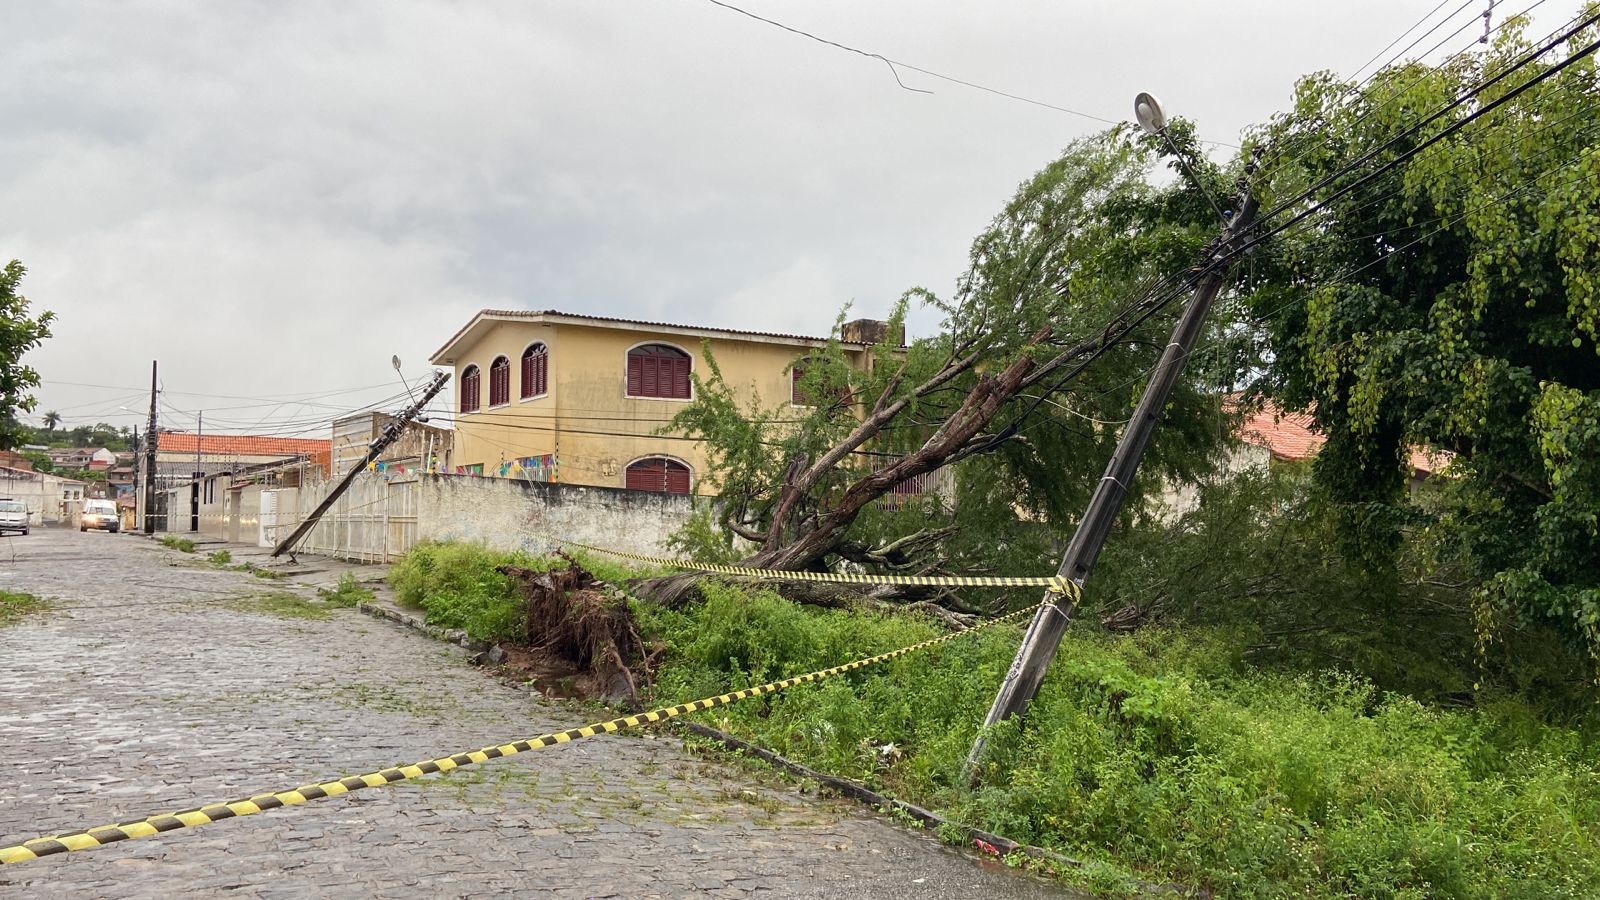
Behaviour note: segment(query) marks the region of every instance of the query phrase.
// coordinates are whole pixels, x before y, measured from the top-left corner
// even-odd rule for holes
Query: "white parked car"
[[[30,512],[25,503],[14,499],[0,499],[0,534],[12,531],[27,535],[30,529]]]

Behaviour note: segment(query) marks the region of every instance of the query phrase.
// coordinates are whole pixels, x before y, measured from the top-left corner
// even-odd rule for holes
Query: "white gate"
[[[278,497],[276,491],[264,490],[260,492],[259,527],[259,534],[258,547],[274,547],[277,542],[278,520]]]

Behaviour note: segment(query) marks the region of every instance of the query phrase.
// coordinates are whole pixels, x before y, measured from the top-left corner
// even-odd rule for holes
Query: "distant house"
[[[107,481],[117,497],[121,497],[133,491],[136,474],[136,469],[131,465],[119,465],[107,470]]]
[[[52,448],[44,451],[56,468],[69,471],[100,470],[107,469],[115,463],[117,457],[115,452],[103,447],[84,447],[82,448]]]
[[[451,455],[454,431],[413,422],[404,428],[399,438],[386,448],[375,461],[430,471],[441,471],[447,468]],[[387,425],[398,421],[397,416],[375,411],[340,418],[333,421],[331,446],[332,476],[342,475],[364,459],[372,442],[380,436]]]
[[[251,435],[200,435],[184,432],[161,431],[156,434],[155,475],[158,516],[172,515],[171,529],[176,530],[195,530],[181,526],[196,519],[200,510],[218,502],[229,483],[222,475],[265,466],[297,465],[326,471],[330,455],[330,440],[322,439]],[[143,510],[143,483],[135,483],[134,488],[140,498],[138,508]],[[158,521],[158,527],[166,531],[170,525]]]
[[[23,501],[29,507],[31,523],[37,525],[71,522],[80,510],[88,485],[84,482],[35,471],[0,466],[0,498]]]
[[[1236,434],[1246,444],[1267,452],[1272,459],[1283,461],[1310,460],[1320,449],[1327,439],[1315,428],[1313,418],[1307,413],[1284,412],[1267,401],[1261,409],[1248,416],[1241,424]],[[1430,451],[1413,447],[1408,453],[1408,466],[1413,485],[1440,472],[1450,462],[1451,454],[1445,451]]]
[[[1283,463],[1302,462],[1312,459],[1326,442],[1326,437],[1315,428],[1313,417],[1303,412],[1286,412],[1268,400],[1241,421],[1234,435],[1240,443],[1222,464],[1223,473],[1236,473],[1252,469],[1266,469],[1275,462]],[[1414,448],[1409,451],[1407,463],[1412,488],[1441,472],[1448,465],[1451,453]],[[1179,485],[1166,487],[1161,498],[1164,516],[1175,518],[1195,508],[1198,502],[1197,485]]]

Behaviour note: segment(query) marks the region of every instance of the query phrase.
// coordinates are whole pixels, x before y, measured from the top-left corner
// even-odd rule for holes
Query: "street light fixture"
[[[1229,217],[1219,206],[1210,192],[1199,179],[1186,157],[1175,144],[1167,132],[1167,118],[1157,98],[1149,92],[1141,92],[1136,96],[1134,105],[1135,117],[1140,127],[1147,135],[1160,136],[1187,176],[1212,207],[1225,227],[1229,225]]]

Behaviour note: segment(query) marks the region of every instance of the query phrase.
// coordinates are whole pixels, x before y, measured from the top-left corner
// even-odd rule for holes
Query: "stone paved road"
[[[535,698],[486,678],[455,648],[346,609],[317,621],[271,614],[238,599],[281,588],[243,573],[211,570],[139,537],[45,530],[0,542],[0,588],[51,597],[57,609],[0,631],[0,845],[456,752],[592,720],[596,710]],[[1060,887],[959,852],[851,806],[807,797],[771,778],[693,756],[672,736],[602,737],[341,798],[0,869],[0,895],[153,897],[175,895],[460,897],[530,890],[563,897],[710,896],[1038,898],[1064,896]]]

